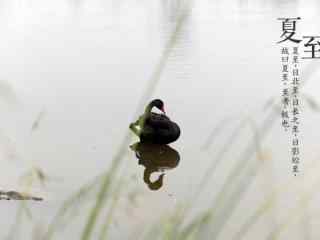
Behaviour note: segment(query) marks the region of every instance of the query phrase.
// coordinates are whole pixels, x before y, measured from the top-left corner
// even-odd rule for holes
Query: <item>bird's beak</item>
[[[161,110],[165,115],[166,113],[164,109],[164,107],[162,107]]]

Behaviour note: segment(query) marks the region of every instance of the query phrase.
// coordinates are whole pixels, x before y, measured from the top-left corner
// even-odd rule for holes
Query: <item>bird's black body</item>
[[[149,142],[159,144],[167,144],[175,141],[179,138],[180,134],[180,129],[178,125],[174,122],[169,119],[166,115],[154,113],[153,112],[146,118],[145,122],[144,127],[141,132],[139,137],[141,142]]]
[[[176,141],[179,137],[181,132],[179,126],[168,117],[164,114],[160,114],[152,112],[151,111],[154,106],[164,112],[163,103],[160,99],[156,99],[151,101],[146,108],[145,113],[138,118],[140,119],[135,122],[131,124],[130,127],[135,134],[140,137],[140,141],[143,142],[158,144],[167,144]],[[139,126],[139,129],[136,127]]]

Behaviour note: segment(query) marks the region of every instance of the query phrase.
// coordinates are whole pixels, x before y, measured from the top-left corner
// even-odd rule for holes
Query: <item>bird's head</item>
[[[165,114],[166,114],[164,107],[164,104],[162,100],[160,99],[154,99],[151,103],[151,105],[157,108]]]

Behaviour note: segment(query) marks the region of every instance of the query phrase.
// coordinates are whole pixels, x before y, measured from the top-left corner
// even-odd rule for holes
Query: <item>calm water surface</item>
[[[85,183],[107,169],[131,122],[149,81],[160,78],[148,100],[157,96],[164,100],[168,115],[178,123],[182,130],[181,138],[170,146],[179,154],[179,161],[168,168],[158,191],[151,191],[143,179],[145,167],[137,158],[129,146],[120,168],[126,186],[120,196],[120,206],[110,230],[111,239],[130,239],[132,233],[141,232],[162,214],[170,213],[178,204],[183,204],[196,193],[198,197],[194,200],[192,215],[215,203],[218,208],[218,216],[227,216],[218,239],[231,239],[239,230],[239,226],[278,186],[286,186],[276,193],[277,199],[271,210],[247,232],[246,239],[266,239],[271,231],[293,214],[300,216],[281,233],[281,239],[316,239],[320,238],[317,184],[317,168],[314,164],[318,158],[319,116],[303,105],[301,133],[302,147],[302,174],[294,179],[291,171],[288,134],[284,133],[279,119],[267,118],[272,110],[263,108],[267,101],[281,93],[279,48],[275,43],[279,40],[281,27],[278,17],[291,16],[303,17],[298,26],[300,35],[320,35],[319,17],[320,5],[318,1],[261,0],[257,1],[242,0],[212,1],[201,0],[190,3],[179,1],[130,1],[70,0],[45,1],[35,0],[3,0],[0,5],[0,62],[1,126],[0,130],[1,166],[0,185],[2,189],[25,189],[20,177],[33,167],[40,168],[49,178],[44,187],[36,183],[29,188],[30,192],[45,197],[45,202],[31,204],[34,224],[28,223],[21,229],[21,235],[30,233],[34,225],[44,228],[65,199]],[[312,60],[301,63],[302,77],[307,83],[302,91],[319,101],[318,62]],[[1,228],[10,230],[14,224],[18,203],[2,201],[0,208],[5,218],[1,218]],[[82,221],[56,236],[77,239]],[[247,145],[258,132],[259,144],[246,153]],[[151,181],[157,180],[161,173],[149,172]],[[176,25],[183,13],[187,14],[177,32]],[[306,192],[313,196],[302,202],[298,199]],[[235,197],[239,199],[235,207],[229,200]],[[2,230],[0,234],[3,240],[8,234]],[[226,195],[222,201],[218,197],[224,191]],[[212,173],[202,182],[207,170]],[[170,41],[168,55],[163,55]],[[132,134],[131,144],[138,141]]]

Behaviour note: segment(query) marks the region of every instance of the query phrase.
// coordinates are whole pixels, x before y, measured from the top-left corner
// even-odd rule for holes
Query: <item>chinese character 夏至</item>
[[[277,19],[282,21],[282,28],[283,34],[282,32],[281,38],[284,38],[277,43],[281,43],[287,41],[291,41],[295,43],[300,43],[301,41],[301,40],[293,38],[296,32],[296,22],[302,18],[299,17],[295,18],[279,18]]]

